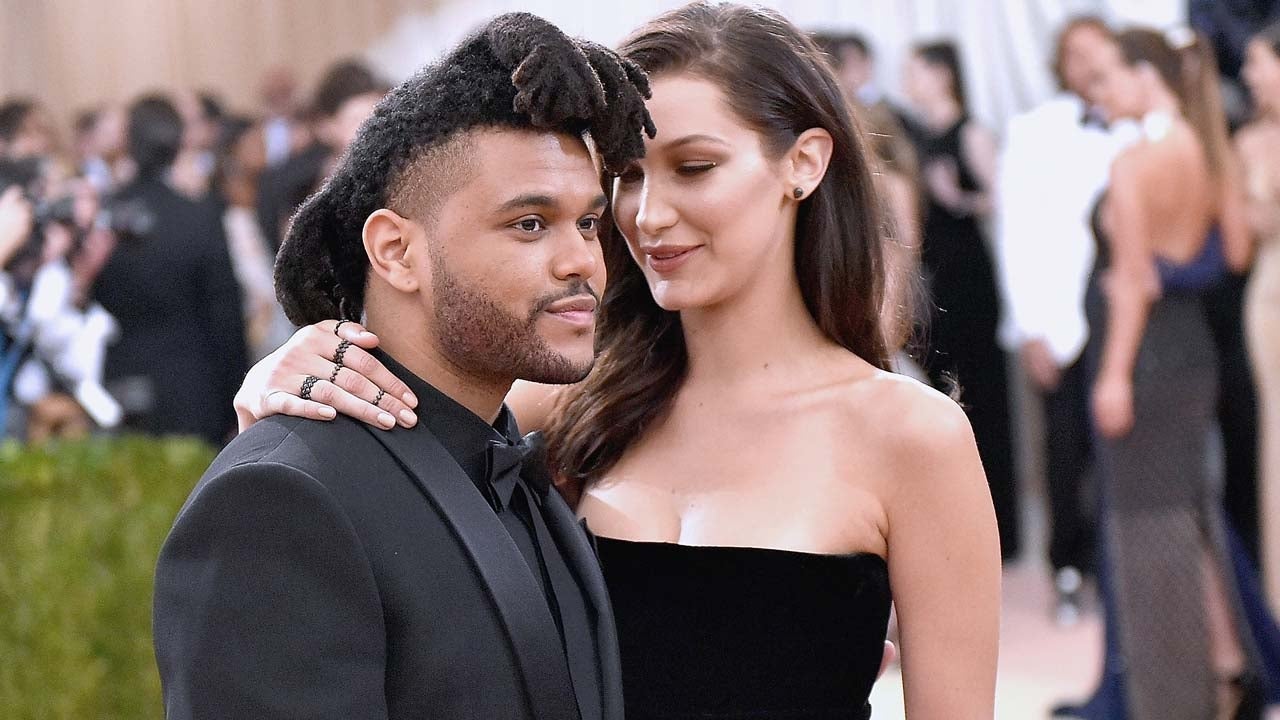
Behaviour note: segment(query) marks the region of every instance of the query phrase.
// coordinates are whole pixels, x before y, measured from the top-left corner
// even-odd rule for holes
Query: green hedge
[[[125,437],[27,448],[15,443],[0,444],[0,717],[7,719],[159,718],[163,716],[151,637],[151,599],[155,558],[179,508],[213,457],[214,451],[196,440]]]

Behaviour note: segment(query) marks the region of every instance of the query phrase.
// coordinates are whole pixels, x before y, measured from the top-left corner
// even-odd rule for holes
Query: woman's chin
[[[686,288],[672,287],[672,283],[660,282],[655,286],[651,284],[650,288],[656,304],[664,310],[671,312],[679,312],[684,310],[695,309],[707,304],[706,299],[702,293],[695,293]]]

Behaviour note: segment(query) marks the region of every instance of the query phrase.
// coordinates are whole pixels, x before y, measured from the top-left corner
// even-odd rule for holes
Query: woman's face
[[[1140,65],[1127,65],[1118,49],[1112,56],[1101,58],[1095,63],[1089,86],[1089,93],[1096,104],[1103,112],[1108,122],[1129,118],[1140,118],[1147,110],[1148,85],[1152,79],[1147,76],[1155,72],[1148,67],[1144,68]]]
[[[632,256],[644,274],[658,306],[673,311],[717,305],[779,271],[794,275],[792,259],[796,202],[783,170],[784,159],[771,157],[762,144],[761,137],[732,111],[719,87],[712,82],[685,74],[659,76],[653,83],[653,98],[646,104],[659,131],[656,138],[646,141],[646,155],[614,181],[614,213],[617,226],[625,237]]]
[[[948,97],[951,93],[949,72],[946,68],[931,64],[918,55],[911,55],[904,65],[903,84],[904,92],[913,106],[920,107],[935,102],[940,98]]]
[[[1245,62],[1242,75],[1252,97],[1258,106],[1270,112],[1280,111],[1280,58],[1267,43],[1259,39],[1254,39],[1247,45]]]

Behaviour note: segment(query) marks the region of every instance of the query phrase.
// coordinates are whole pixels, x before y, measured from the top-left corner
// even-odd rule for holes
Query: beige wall
[[[20,94],[37,96],[47,104],[64,127],[74,111],[107,100],[126,100],[146,90],[188,87],[213,90],[233,109],[254,110],[259,80],[265,70],[284,63],[296,69],[303,93],[307,95],[328,62],[359,53],[389,30],[401,13],[432,7],[436,0],[0,0],[0,97]]]

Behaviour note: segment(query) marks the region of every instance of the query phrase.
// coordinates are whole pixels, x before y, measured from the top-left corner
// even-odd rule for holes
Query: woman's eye
[[[531,233],[540,231],[546,228],[540,219],[532,218],[527,219],[521,220],[514,224],[514,227],[522,231]]]
[[[578,223],[578,227],[581,232],[588,233],[594,233],[599,229],[600,219],[596,217],[582,218]]]
[[[695,175],[708,171],[716,167],[718,163],[710,162],[697,162],[695,163],[685,163],[680,165],[677,170],[679,174],[688,176]]]

